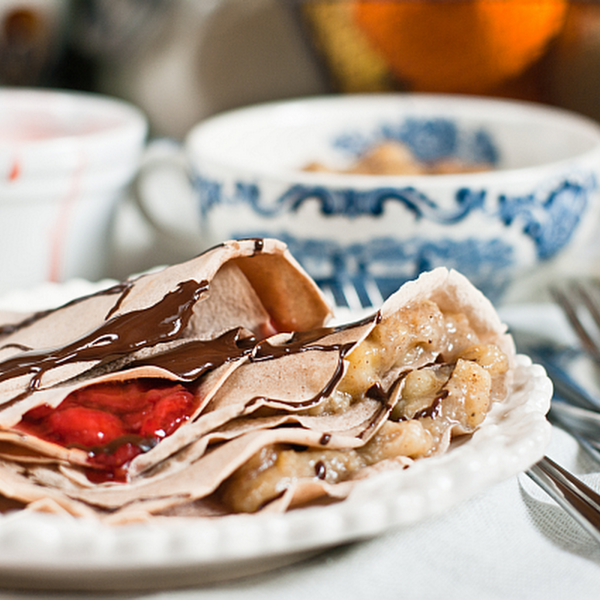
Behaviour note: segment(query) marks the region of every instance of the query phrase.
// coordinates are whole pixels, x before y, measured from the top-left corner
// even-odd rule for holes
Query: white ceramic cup
[[[2,259],[0,270],[0,293],[15,288],[24,288],[48,281],[63,281],[78,277],[95,280],[104,276],[105,262],[108,256],[111,223],[116,205],[135,175],[143,152],[147,131],[147,121],[142,112],[130,104],[111,98],[98,95],[55,90],[0,88],[0,255]]]

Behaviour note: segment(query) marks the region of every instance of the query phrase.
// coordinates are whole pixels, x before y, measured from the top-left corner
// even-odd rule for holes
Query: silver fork
[[[529,469],[525,473],[538,485],[584,529],[600,545],[600,495],[590,488],[579,479],[545,455],[544,457]],[[337,299],[341,296],[347,308],[355,311],[368,308],[379,308],[383,300],[375,281],[370,281],[364,285],[363,293],[359,296],[351,281],[345,281],[333,290],[326,288],[324,293],[338,305]],[[587,427],[581,426],[582,420],[588,425],[589,415],[570,415],[570,419],[556,407],[553,422],[570,432],[594,458],[600,462],[600,430],[595,432],[599,437],[591,439]],[[569,389],[571,382],[560,382]],[[600,329],[600,308],[598,314],[598,325]],[[597,354],[600,360],[600,348]],[[556,415],[557,411],[562,418]],[[582,391],[576,389],[575,393]],[[596,424],[600,427],[600,421]]]
[[[600,544],[600,496],[576,477],[546,456],[539,461],[525,473],[563,508],[581,526],[587,531],[594,540]]]
[[[551,295],[562,310],[581,343],[582,347],[595,362],[600,365],[600,280],[590,278],[570,281],[561,286],[555,285],[550,288]]]

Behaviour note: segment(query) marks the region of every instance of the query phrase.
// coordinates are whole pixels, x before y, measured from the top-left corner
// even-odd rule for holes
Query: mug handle
[[[190,169],[183,146],[174,140],[162,138],[149,142],[131,187],[131,197],[141,216],[156,234],[172,244],[194,249],[201,248],[201,214],[196,208],[195,196]],[[158,180],[160,173],[163,175],[162,180]]]

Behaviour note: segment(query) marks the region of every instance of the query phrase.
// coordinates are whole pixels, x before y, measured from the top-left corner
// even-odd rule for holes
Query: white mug
[[[144,148],[148,123],[142,112],[130,104],[111,98],[98,95],[55,90],[5,88],[0,90],[0,254],[2,261],[0,272],[0,293],[15,288],[25,288],[49,281],[61,282],[74,278],[97,279],[103,277],[114,210],[136,173]]]

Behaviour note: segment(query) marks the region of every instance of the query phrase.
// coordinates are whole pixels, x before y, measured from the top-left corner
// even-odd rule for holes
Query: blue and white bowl
[[[335,288],[351,283],[359,291],[374,284],[384,297],[421,272],[442,265],[458,269],[494,300],[499,300],[509,284],[542,263],[549,263],[592,234],[597,221],[600,174],[600,127],[589,119],[564,111],[530,103],[444,95],[388,94],[383,95],[329,96],[265,104],[228,112],[203,121],[192,130],[186,142],[202,219],[211,243],[230,238],[265,236],[280,237],[319,283]],[[492,164],[494,168],[485,172],[438,175],[375,176],[302,171],[303,166],[314,161],[334,166],[351,163],[366,147],[388,138],[403,141],[422,162],[448,158]]]

